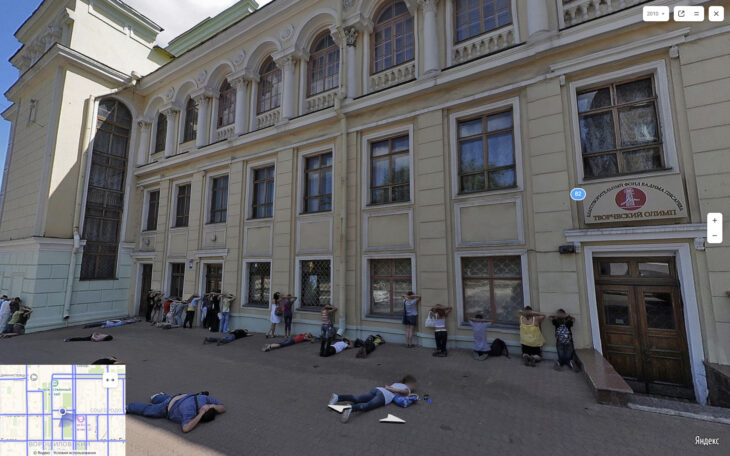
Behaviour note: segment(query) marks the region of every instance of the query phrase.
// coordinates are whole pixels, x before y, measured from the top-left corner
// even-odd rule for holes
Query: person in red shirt
[[[302,333],[296,335],[292,337],[287,338],[280,343],[270,344],[265,345],[262,351],[267,352],[275,349],[282,348],[296,344],[306,341],[312,342],[314,340],[314,336],[310,333]]]

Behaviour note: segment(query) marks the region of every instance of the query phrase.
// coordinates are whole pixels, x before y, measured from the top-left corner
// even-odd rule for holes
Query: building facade
[[[238,295],[231,325],[260,331],[267,327],[273,291],[298,295],[294,318],[295,331],[316,330],[322,305],[336,304],[340,330],[354,337],[374,332],[396,342],[403,337],[401,296],[411,289],[423,297],[417,334],[423,345],[433,345],[432,332],[422,326],[428,309],[436,303],[455,307],[448,323],[450,345],[469,347],[472,339],[468,318],[480,312],[494,322],[489,333],[520,349],[516,311],[528,305],[547,314],[562,308],[575,316],[575,346],[599,350],[637,390],[692,397],[704,404],[708,395],[706,364],[729,364],[730,303],[723,287],[730,279],[728,247],[706,242],[706,212],[729,212],[727,140],[730,136],[730,37],[726,23],[642,23],[640,1],[480,0],[276,1],[222,28],[196,28],[200,43],[180,45],[178,55],[152,47],[153,37],[121,59],[74,47],[73,37],[85,24],[73,23],[70,45],[53,39],[44,57],[24,68],[8,96],[15,103],[3,116],[13,123],[0,223],[0,287],[37,308],[31,330],[144,311],[144,292],[151,288],[176,296],[220,290]],[[99,84],[97,76],[83,72],[75,89],[66,88],[71,64],[43,60],[56,48],[86,53],[120,78]],[[137,29],[146,26],[150,37],[159,29],[119,1],[75,1],[75,11],[119,11],[140,21],[116,39],[139,42]],[[20,31],[25,50],[23,30],[50,17],[47,1]],[[545,325],[546,353],[554,353],[552,331]],[[48,92],[54,76],[62,81],[58,96]],[[571,200],[572,188],[585,189],[584,201]]]

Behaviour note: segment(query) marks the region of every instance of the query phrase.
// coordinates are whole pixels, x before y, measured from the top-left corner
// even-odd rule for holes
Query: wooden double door
[[[636,392],[656,394],[694,399],[692,381],[680,288],[674,258],[647,257],[643,258],[598,258],[594,260],[594,268],[599,319],[603,354]]]

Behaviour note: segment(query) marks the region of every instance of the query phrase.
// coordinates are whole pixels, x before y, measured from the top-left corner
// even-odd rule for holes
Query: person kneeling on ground
[[[344,424],[348,422],[352,411],[361,412],[368,411],[390,404],[396,395],[409,395],[414,391],[416,384],[415,378],[410,375],[406,375],[400,382],[394,383],[388,386],[378,387],[361,396],[332,394],[328,405],[334,405],[340,402],[352,402],[352,406],[344,410],[341,416],[341,420]]]
[[[574,360],[574,349],[572,331],[571,329],[575,321],[574,317],[568,314],[562,309],[558,309],[557,313],[549,316],[555,328],[556,347],[558,358],[555,362],[554,368],[559,371],[563,365],[567,365],[577,373],[579,369]]]
[[[128,414],[139,415],[152,418],[161,418],[165,417],[174,422],[179,423],[184,434],[189,432],[197,426],[199,422],[205,422],[212,421],[217,414],[226,412],[225,406],[205,392],[171,395],[161,392],[154,395],[150,398],[151,403],[129,403],[126,410]]]
[[[369,354],[375,350],[377,346],[385,343],[385,340],[379,335],[370,335],[364,342],[358,338],[355,342],[354,347],[361,347],[356,356],[358,358],[366,358]]]
[[[67,338],[63,341],[65,342],[88,341],[98,342],[103,341],[109,341],[113,340],[113,336],[108,334],[93,332],[90,336],[84,337],[79,337]]]
[[[306,341],[313,342],[314,336],[310,333],[302,333],[296,335],[292,337],[288,337],[281,342],[272,344],[267,344],[263,347],[262,351],[267,352],[272,350],[286,347],[290,346]]]
[[[544,338],[541,332],[540,325],[545,316],[544,314],[533,311],[531,307],[527,306],[522,310],[517,312],[520,324],[520,338],[522,350],[522,354],[525,366],[535,367],[536,363],[542,361],[542,352],[541,348],[544,344]]]
[[[222,338],[208,337],[204,338],[203,344],[212,343],[217,343],[218,346],[222,345],[227,344],[235,340],[246,337],[251,336],[247,329],[238,329],[230,332],[229,334]]]
[[[352,343],[348,338],[343,338],[343,340],[332,344],[327,347],[326,348],[324,353],[319,356],[326,357],[332,356],[341,352],[344,350],[354,347]]]
[[[492,323],[488,320],[484,319],[482,314],[477,314],[469,320],[473,330],[474,345],[473,346],[473,357],[477,360],[485,360],[488,358],[490,349],[487,342],[487,329]]]
[[[27,306],[23,306],[19,308],[19,310],[15,311],[3,330],[0,337],[7,338],[25,334],[25,326],[33,310]]]

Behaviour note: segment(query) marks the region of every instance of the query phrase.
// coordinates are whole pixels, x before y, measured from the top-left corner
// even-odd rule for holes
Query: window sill
[[[189,225],[184,225],[186,226],[176,226],[170,227],[170,230],[182,231],[182,230],[190,228],[189,227]]]
[[[582,184],[594,184],[608,182],[612,182],[630,179],[647,178],[675,174],[680,174],[675,168],[665,168],[641,173],[626,174],[608,177],[590,178],[582,177],[579,183]]]
[[[330,215],[335,211],[331,210],[325,210],[327,211],[307,212],[302,212],[297,215],[300,217],[313,217],[325,215]]]
[[[227,222],[228,221],[223,221],[225,222],[209,222],[205,223],[206,228],[207,227],[222,226],[226,226]]]
[[[272,221],[274,217],[273,216],[271,217],[263,217],[257,218],[251,217],[246,219],[246,221],[251,222],[263,222]]]
[[[518,193],[524,190],[521,186],[517,186],[496,190],[487,190],[475,192],[467,193],[459,193],[452,198],[455,200],[462,200],[464,199],[475,198],[493,195],[501,195],[505,194]]]
[[[377,204],[368,203],[362,208],[365,210],[377,210],[383,208],[387,209],[388,208],[394,208],[411,206],[414,204],[411,200],[404,202],[391,203]]]
[[[504,333],[519,334],[519,324],[517,323],[512,324],[502,323],[494,323],[488,327],[487,331],[496,331]],[[467,330],[471,330],[473,329],[471,325],[464,322],[460,322],[457,329]]]
[[[362,318],[365,320],[378,321],[389,322],[393,322],[400,323],[402,320],[402,312],[397,315],[391,316],[375,314],[367,314]]]

